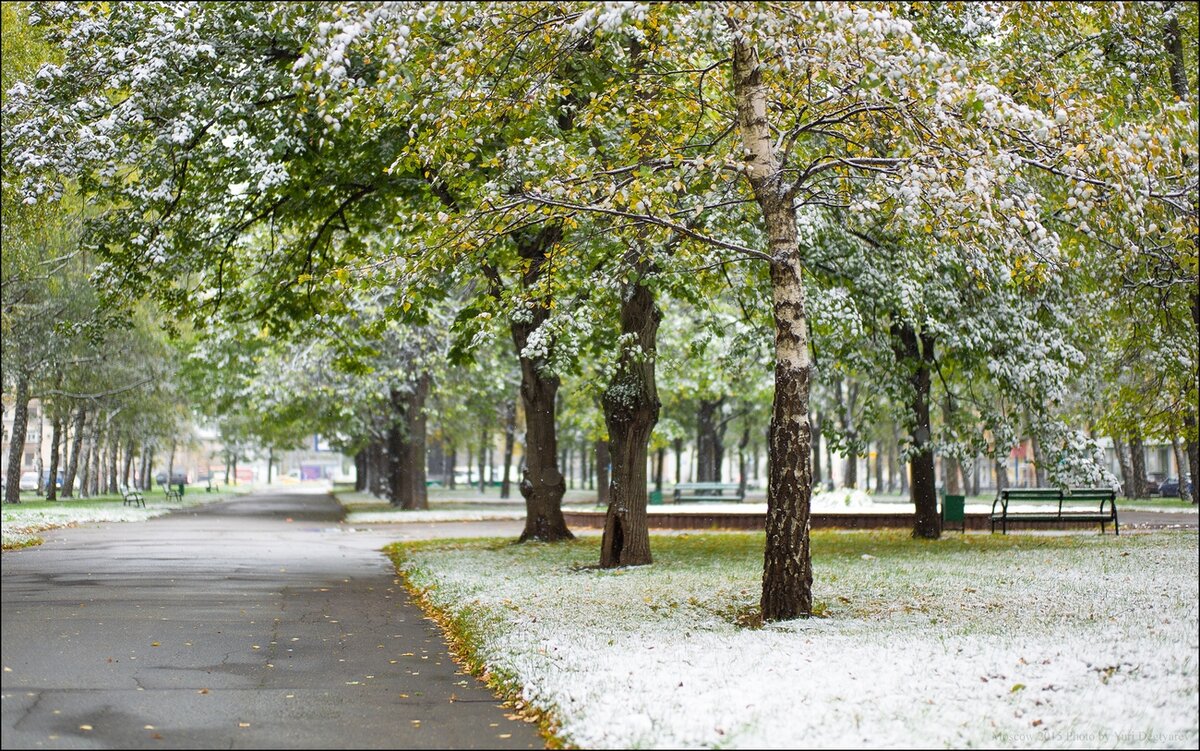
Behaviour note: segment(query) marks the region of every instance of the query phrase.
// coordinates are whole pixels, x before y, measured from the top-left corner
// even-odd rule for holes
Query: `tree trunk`
[[[172,484],[174,476],[174,464],[177,446],[174,440],[172,440],[171,447],[169,454],[165,480],[167,485]],[[234,474],[234,485],[237,481],[236,475],[237,455],[236,446],[233,451],[233,460],[232,462]]]
[[[741,437],[737,445],[738,451],[738,468],[739,496],[744,499],[747,487],[747,450],[750,440],[750,431],[749,426],[745,426]]]
[[[893,440],[887,442],[888,474],[887,492],[890,494],[896,491],[896,483],[898,452],[898,428],[895,422],[891,424]]]
[[[674,468],[674,484],[678,484],[682,482],[682,459],[684,442],[682,438],[676,438],[673,442],[673,449],[675,461]]]
[[[666,450],[664,446],[660,446],[657,450],[656,455],[656,460],[654,477],[655,489],[658,493],[662,494],[663,484],[663,476]]]
[[[1186,478],[1188,470],[1186,465],[1186,461],[1180,440],[1178,435],[1173,431],[1171,437],[1172,451],[1177,470],[1175,476],[1179,479],[1178,492],[1178,497],[1184,500],[1189,500],[1186,490]]]
[[[1145,451],[1140,429],[1131,435],[1129,443],[1130,462],[1132,471],[1132,481],[1134,486],[1135,498],[1144,498],[1148,496],[1147,487],[1147,479],[1145,467]]]
[[[877,440],[876,445],[875,476],[875,493],[881,493],[883,489],[883,469],[884,447],[884,442]]]
[[[608,440],[596,440],[595,445],[595,455],[594,462],[597,490],[597,505],[605,505],[609,504],[610,477],[609,473],[611,462]]]
[[[819,487],[823,480],[821,457],[821,424],[819,420],[819,415],[814,411],[812,415],[812,482],[814,486]]]
[[[62,438],[63,426],[63,418],[55,416],[52,420],[52,438],[49,461],[48,478],[45,497],[48,502],[57,500],[58,487],[56,482],[60,463],[60,442]]]
[[[22,471],[28,419],[28,405],[30,400],[28,376],[22,374],[17,382],[14,398],[14,417],[10,436],[9,459],[4,488],[4,498],[7,503],[20,503],[20,479]]]
[[[489,432],[486,426],[481,428],[479,449],[478,456],[478,492],[483,495],[486,491],[486,472],[488,452]]]
[[[409,467],[408,477],[410,484],[404,508],[410,510],[428,510],[427,461],[427,418],[425,405],[430,385],[430,375],[421,372],[408,396],[405,414],[407,421],[406,429],[408,454],[406,460]]]
[[[1006,461],[1001,458],[994,459],[995,483],[997,492],[1009,488],[1009,481]]]
[[[140,471],[139,484],[139,489],[145,491],[151,489],[151,473],[154,453],[152,445],[149,444],[144,447]]]
[[[107,492],[114,494],[119,493],[119,473],[118,468],[120,439],[112,429],[108,440],[109,460],[108,485]]]
[[[526,502],[526,523],[519,541],[540,540],[546,542],[573,539],[562,515],[562,499],[566,489],[565,480],[557,464],[558,456],[555,411],[560,379],[551,369],[546,354],[539,353],[532,357],[525,355],[530,335],[548,319],[550,300],[533,298],[529,318],[511,322],[511,332],[521,369],[521,399],[526,421],[525,464],[519,489]],[[561,238],[561,227],[548,223],[539,230],[522,233],[515,238],[517,252],[526,264],[522,281],[523,289],[529,294],[536,288],[544,273],[549,251]]]
[[[1184,419],[1188,475],[1192,484],[1191,495],[1191,501],[1194,505],[1200,498],[1200,442],[1197,435],[1197,415],[1195,409],[1189,409],[1185,414]],[[1183,485],[1182,471],[1180,480]]]
[[[445,451],[445,466],[444,473],[447,478],[447,486],[451,489],[456,489],[457,446],[453,443],[447,443]]]
[[[504,455],[502,473],[502,479],[500,491],[500,498],[506,499],[511,496],[510,480],[511,464],[514,451],[516,427],[516,407],[515,402],[510,401],[505,403],[505,417],[504,428],[505,432]],[[566,466],[565,459],[562,464],[565,470]]]
[[[637,344],[623,347],[614,375],[602,397],[606,425],[611,445],[612,473],[600,560],[601,568],[650,564],[651,556],[647,519],[647,467],[649,439],[657,422],[661,405],[657,393],[655,373],[656,337],[661,316],[651,291],[640,282],[647,270],[645,263],[638,260],[642,254],[632,247],[626,255],[627,265],[632,266],[640,279],[622,292],[620,313],[622,338],[632,337]]]
[[[271,486],[273,477],[274,455],[273,446],[268,448],[268,460],[266,484]]]
[[[72,424],[71,449],[65,473],[62,491],[62,499],[72,499],[75,481],[80,461],[80,453],[82,449],[83,436],[86,417],[86,409],[82,407],[76,411]]]
[[[134,441],[131,437],[127,444],[121,476],[123,485],[128,488],[133,486],[132,477],[132,469],[134,458],[137,452],[137,448]]]
[[[860,385],[853,381],[847,385],[843,395],[843,381],[839,378],[836,382],[838,397],[838,409],[841,426],[846,446],[846,462],[844,468],[843,486],[847,488],[857,488],[858,456],[857,431],[854,421],[854,413]]]
[[[697,482],[720,482],[721,473],[720,460],[723,453],[721,445],[721,413],[725,398],[714,400],[700,400],[697,415]]]
[[[39,408],[38,417],[38,441],[35,459],[35,469],[37,476],[37,481],[36,494],[40,496],[45,494],[44,458],[42,449],[45,426],[45,407],[43,403]]]
[[[944,492],[949,495],[963,495],[963,486],[960,482],[960,463],[956,457],[948,453],[943,458],[943,484]],[[949,433],[949,426],[954,425],[955,413],[957,408],[952,394],[948,390],[943,396],[943,420]]]
[[[915,509],[913,536],[918,538],[937,539],[941,533],[941,520],[937,510],[936,480],[933,454],[930,443],[931,433],[929,400],[931,376],[931,365],[934,360],[934,336],[923,332],[919,335],[909,323],[892,323],[893,344],[898,364],[909,372],[909,385],[912,390],[910,408],[912,423],[911,440],[914,448],[910,462],[911,483],[910,497]]]
[[[409,463],[412,456],[409,445],[407,410],[408,402],[407,394],[397,388],[391,388],[389,393],[391,410],[391,421],[388,427],[386,448],[388,465],[388,500],[392,506],[400,508],[411,508],[413,502],[411,497],[412,485],[412,468]]]
[[[1035,472],[1035,479],[1036,487],[1041,488],[1048,487],[1047,473],[1045,465],[1044,453],[1039,439],[1032,427],[1032,423],[1029,415],[1027,411],[1026,416],[1026,423],[1029,427],[1029,435]]]
[[[1124,442],[1119,438],[1115,436],[1113,438],[1114,449],[1117,459],[1122,481],[1122,486],[1125,496],[1129,498],[1137,497],[1135,494],[1137,489],[1134,486],[1133,472],[1130,466],[1128,453]]]

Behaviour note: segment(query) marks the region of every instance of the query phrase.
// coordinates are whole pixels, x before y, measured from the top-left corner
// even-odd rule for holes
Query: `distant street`
[[[6,748],[541,748],[535,725],[511,719],[481,682],[461,673],[448,654],[439,629],[412,604],[379,547],[393,539],[434,535],[431,524],[394,526],[384,532],[338,526],[340,507],[324,493],[254,495],[137,524],[109,524],[48,532],[44,546],[3,554],[2,747]],[[520,522],[449,525],[455,534],[519,535]]]

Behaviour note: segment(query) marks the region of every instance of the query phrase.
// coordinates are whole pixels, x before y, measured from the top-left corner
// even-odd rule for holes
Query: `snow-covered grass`
[[[43,501],[25,501],[19,504],[4,504],[0,509],[0,539],[3,549],[26,547],[39,544],[43,541],[38,532],[84,523],[107,522],[136,522],[163,515],[177,509],[201,505],[229,498],[239,492],[230,490],[221,493],[185,492],[182,501],[167,502],[162,494],[153,491],[146,493],[146,507],[124,505],[121,495],[106,495],[85,499],[75,499],[51,502]]]
[[[335,488],[334,496],[346,510],[345,521],[350,524],[379,523],[419,523],[461,521],[494,521],[525,519],[525,504],[520,496],[508,499],[499,499],[493,488],[491,495],[477,495],[473,489],[461,489],[454,491],[431,488],[429,492],[429,510],[403,510],[395,507],[369,493]]]
[[[1198,734],[1198,550],[1196,533],[1166,532],[1137,535],[1058,534],[956,535],[936,542],[914,541],[902,532],[815,532],[813,536],[816,602],[825,617],[751,628],[760,587],[763,537],[754,533],[655,535],[653,566],[609,571],[591,568],[598,558],[596,538],[555,545],[515,545],[501,540],[405,543],[392,548],[398,567],[457,639],[461,652],[496,685],[554,722],[561,741],[580,747],[1096,747],[1197,747]]]

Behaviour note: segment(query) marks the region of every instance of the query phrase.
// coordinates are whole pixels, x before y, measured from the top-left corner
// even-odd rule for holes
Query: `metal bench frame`
[[[744,493],[742,487],[739,483],[680,483],[675,485],[673,493],[673,501],[677,503],[688,501],[728,501],[744,502]]]
[[[1077,488],[1067,490],[1038,488],[1034,489],[1006,489],[999,492],[993,503],[990,518],[991,530],[994,534],[998,521],[1001,527],[1002,534],[1007,534],[1008,521],[1018,521],[1036,523],[1055,523],[1088,521],[1100,523],[1101,533],[1105,533],[1105,525],[1112,523],[1115,534],[1119,536],[1119,525],[1114,490],[1102,488]],[[1047,504],[1046,511],[1016,511],[1009,508],[1009,504]],[[1079,503],[1099,504],[1090,508],[1079,509],[1064,505]]]

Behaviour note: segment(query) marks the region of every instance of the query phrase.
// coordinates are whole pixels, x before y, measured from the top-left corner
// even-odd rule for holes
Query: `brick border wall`
[[[751,513],[667,513],[648,515],[648,526],[652,529],[723,529],[761,531],[765,525],[765,514]],[[810,524],[812,529],[912,529],[915,514],[907,513],[822,514],[813,513]],[[604,528],[605,511],[563,511],[567,527]],[[1010,521],[1007,527],[1011,530],[1093,529],[1099,531],[1100,525],[1096,522],[1064,522],[1060,524],[1044,524],[1015,521]],[[980,532],[990,530],[989,514],[966,514],[965,528]],[[1105,532],[1111,532],[1111,525],[1106,525]]]

